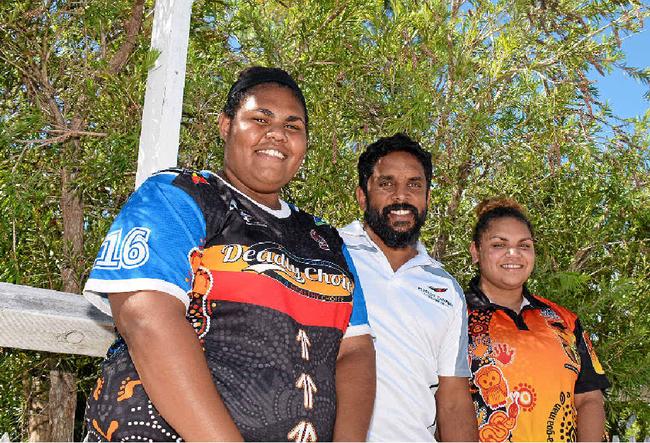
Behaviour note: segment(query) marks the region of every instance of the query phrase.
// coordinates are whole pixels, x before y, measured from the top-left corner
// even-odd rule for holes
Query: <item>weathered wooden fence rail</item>
[[[0,282],[0,347],[40,351],[63,354],[73,354],[102,357],[115,337],[112,319],[93,306],[81,295]],[[43,413],[29,414],[27,426],[29,430],[28,441],[73,441],[77,391],[75,374],[53,369],[49,374],[50,387],[47,404],[38,404],[37,409],[43,408]],[[39,383],[39,380],[31,380],[31,383]],[[0,429],[0,434],[7,431]]]
[[[104,356],[108,347],[115,338],[112,319],[93,306],[80,295],[5,283],[0,283],[0,347],[16,348],[57,353],[86,355],[91,356]]]

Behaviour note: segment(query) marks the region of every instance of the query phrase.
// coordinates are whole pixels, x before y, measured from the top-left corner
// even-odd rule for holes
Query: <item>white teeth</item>
[[[523,268],[523,265],[513,264],[504,264],[500,267],[507,269],[519,269]]]
[[[256,152],[281,159],[285,159],[287,157],[283,153],[277,150],[273,149],[263,149],[265,150],[260,150]]]
[[[397,215],[407,215],[411,213],[411,211],[407,210],[392,210],[391,213]]]

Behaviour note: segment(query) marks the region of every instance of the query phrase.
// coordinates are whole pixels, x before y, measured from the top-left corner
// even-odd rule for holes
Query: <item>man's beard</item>
[[[418,209],[408,203],[394,204],[384,207],[381,214],[377,209],[373,208],[368,200],[366,209],[364,212],[364,220],[373,231],[389,248],[405,248],[415,243],[419,237],[420,231],[426,220],[426,208],[420,215]],[[390,225],[389,216],[391,210],[410,210],[414,215],[414,224],[409,230],[403,231],[394,230]]]

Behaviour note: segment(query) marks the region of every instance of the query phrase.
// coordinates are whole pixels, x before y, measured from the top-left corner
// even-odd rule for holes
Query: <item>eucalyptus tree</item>
[[[0,65],[3,72],[0,87],[3,92],[1,114],[2,172],[0,176],[0,193],[3,198],[3,232],[9,232],[2,245],[4,260],[0,274],[5,281],[79,293],[91,257],[98,244],[97,230],[104,231],[108,221],[102,213],[124,199],[125,173],[134,170],[131,159],[139,124],[143,80],[149,67],[143,25],[145,14],[145,0],[102,2],[53,0],[41,1],[4,1],[0,7]],[[57,357],[34,354],[6,353],[2,361],[11,367],[35,366],[18,379],[23,381],[27,413],[24,425],[30,439],[43,440],[69,439],[69,417],[74,417],[76,398],[76,379],[69,365]]]

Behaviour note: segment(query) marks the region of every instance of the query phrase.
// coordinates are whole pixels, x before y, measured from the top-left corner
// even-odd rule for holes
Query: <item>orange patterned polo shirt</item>
[[[518,314],[510,309],[491,303],[478,287],[478,278],[474,278],[466,295],[468,307],[469,356],[472,373],[470,387],[477,414],[480,440],[493,442],[516,441],[576,441],[576,423],[575,394],[608,388],[609,383],[594,351],[588,334],[583,330],[577,317],[574,313],[546,299],[532,295],[524,288],[525,305]]]

